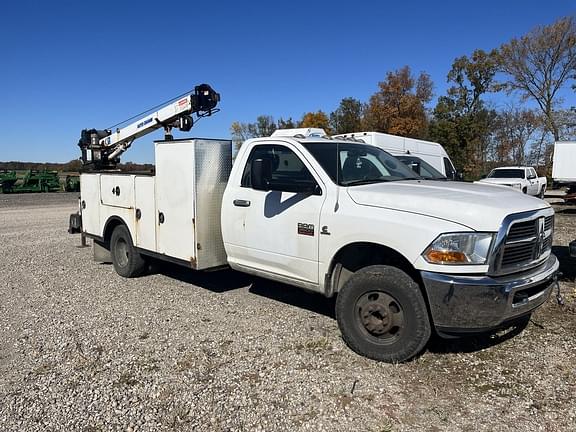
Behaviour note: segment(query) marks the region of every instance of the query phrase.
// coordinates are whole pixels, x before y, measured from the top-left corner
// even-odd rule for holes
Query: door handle
[[[233,201],[233,204],[238,207],[249,207],[251,203],[250,202],[249,200],[245,200],[237,199]]]

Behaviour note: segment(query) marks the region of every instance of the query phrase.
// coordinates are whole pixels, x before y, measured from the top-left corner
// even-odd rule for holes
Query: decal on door
[[[297,231],[299,235],[314,236],[314,224],[298,223],[298,231]]]

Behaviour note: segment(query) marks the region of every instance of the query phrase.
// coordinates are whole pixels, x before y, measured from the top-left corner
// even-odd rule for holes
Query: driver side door
[[[319,283],[319,226],[321,210],[325,200],[325,187],[298,151],[287,144],[258,144],[253,147],[243,169],[241,183],[232,187],[228,200],[232,200],[232,206],[226,205],[227,210],[231,212],[229,218],[240,222],[226,246],[231,252],[228,258],[240,265],[315,284]],[[269,191],[253,189],[251,182],[251,167],[253,159],[271,159],[272,166]],[[314,192],[310,192],[311,181],[318,186]]]

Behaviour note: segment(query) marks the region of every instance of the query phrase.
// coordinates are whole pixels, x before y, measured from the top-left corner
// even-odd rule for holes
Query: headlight
[[[455,265],[478,264],[485,264],[488,258],[492,241],[494,234],[490,233],[451,233],[441,235],[424,251],[423,256],[429,263],[436,264],[450,264]]]

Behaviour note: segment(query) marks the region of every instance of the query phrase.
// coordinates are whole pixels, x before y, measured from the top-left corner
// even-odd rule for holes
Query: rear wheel
[[[114,230],[111,237],[110,245],[113,264],[116,272],[121,276],[128,278],[136,277],[140,275],[144,272],[146,266],[146,262],[142,256],[135,249],[132,243],[131,237],[127,228],[123,225],[119,225]]]
[[[398,268],[380,265],[363,268],[356,272],[346,283],[338,294],[336,305],[336,317],[344,340],[350,348],[359,354],[373,359],[388,362],[400,362],[408,360],[421,352],[431,336],[431,329],[425,302],[419,287],[410,276]]]

